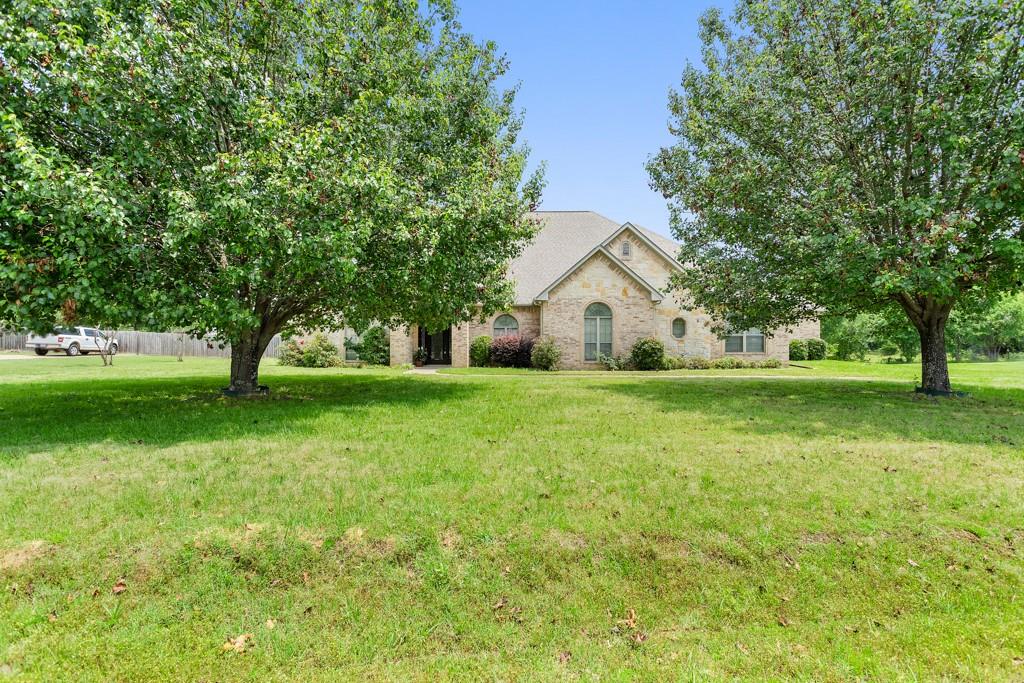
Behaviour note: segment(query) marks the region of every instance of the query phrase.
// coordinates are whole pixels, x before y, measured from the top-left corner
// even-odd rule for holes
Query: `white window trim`
[[[763,355],[767,353],[767,337],[761,330],[752,329],[732,334],[727,335],[725,340],[723,340],[723,347],[724,353],[731,355],[750,354],[758,354]],[[726,345],[728,337],[740,337],[742,340],[742,351],[728,351]],[[762,351],[752,351],[748,350],[748,337],[761,337],[762,341]]]
[[[509,336],[518,335],[521,328],[519,321],[515,316],[507,313],[504,313],[497,316],[492,323],[491,327],[491,331],[495,338],[499,337],[498,333],[498,329],[506,330],[506,332],[499,336]],[[508,330],[512,330],[512,328],[505,326],[498,328],[497,325],[498,320],[506,316],[511,319],[517,324],[513,331],[508,333]]]
[[[611,306],[603,301],[598,300],[590,302],[584,307],[583,326],[582,343],[581,347],[583,362],[588,363],[599,363],[602,355],[614,356],[614,311]],[[596,337],[596,358],[591,360],[586,358],[586,347],[587,343],[586,334],[586,320],[591,317],[597,321],[595,325]],[[600,326],[600,321],[606,318],[611,321],[608,343],[610,354],[602,354],[601,348],[602,344]],[[586,311],[594,304],[604,304],[610,311],[610,316],[587,316]]]

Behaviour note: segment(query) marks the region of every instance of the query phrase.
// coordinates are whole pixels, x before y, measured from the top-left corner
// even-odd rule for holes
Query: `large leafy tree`
[[[93,178],[102,199],[111,198],[116,210],[102,221],[75,220],[94,232],[79,238],[87,251],[108,235],[122,236],[110,257],[71,261],[117,265],[133,283],[125,317],[216,336],[232,344],[231,389],[242,394],[257,390],[259,360],[274,334],[291,329],[369,323],[447,325],[505,304],[510,294],[503,270],[533,232],[525,213],[539,200],[540,175],[524,179],[526,161],[511,91],[499,92],[494,84],[507,68],[492,44],[478,44],[461,30],[450,4],[392,0],[139,1],[57,0],[42,3],[15,1],[2,20],[14,48],[3,48],[9,112],[32,148],[59,162],[79,183]],[[62,274],[4,256],[20,281],[17,305],[8,304],[8,317],[35,325],[35,302],[61,299]],[[34,240],[37,209],[28,204],[27,228],[9,240],[16,245]],[[61,234],[69,221],[53,215],[48,221]],[[72,202],[76,216],[97,210]]]
[[[676,281],[694,300],[734,326],[783,327],[828,311],[839,314],[897,306],[919,333],[923,387],[935,391],[949,391],[944,332],[952,308],[965,297],[986,297],[1020,285],[1024,254],[1021,219],[1024,203],[1024,4],[1019,0],[740,0],[731,24],[713,9],[702,17],[703,68],[689,66],[670,102],[676,144],[661,151],[649,164],[654,186],[670,200],[676,236],[683,242],[681,261],[689,265]]]

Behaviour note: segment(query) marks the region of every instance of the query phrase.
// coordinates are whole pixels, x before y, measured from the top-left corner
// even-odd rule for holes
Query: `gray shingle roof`
[[[556,279],[623,225],[591,211],[540,211],[529,214],[542,222],[533,241],[511,265],[509,274],[516,282],[515,305],[531,305],[535,297]],[[633,225],[669,254],[674,257],[678,245],[667,238],[640,226]]]

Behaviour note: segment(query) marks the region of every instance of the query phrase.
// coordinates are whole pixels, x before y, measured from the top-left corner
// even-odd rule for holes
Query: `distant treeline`
[[[956,360],[983,358],[993,360],[1009,354],[1024,352],[1024,292],[1018,292],[990,302],[976,302],[953,309],[946,331],[946,345],[948,353]],[[884,311],[877,313],[864,313],[851,317],[828,316],[822,319],[822,337],[829,345],[829,356],[843,360],[862,359],[871,354],[878,354],[886,358],[913,362],[920,351],[919,335],[903,315],[896,311]]]

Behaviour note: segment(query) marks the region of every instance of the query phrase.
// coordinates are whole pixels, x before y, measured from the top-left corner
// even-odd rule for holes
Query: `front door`
[[[419,346],[427,351],[426,364],[451,364],[451,327],[435,333],[428,333],[425,328],[419,327]]]

